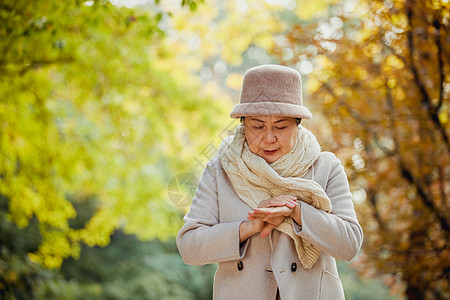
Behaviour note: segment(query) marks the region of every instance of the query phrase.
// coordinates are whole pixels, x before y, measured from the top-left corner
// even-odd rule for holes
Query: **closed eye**
[[[276,127],[276,129],[280,130],[285,129],[288,127],[286,126],[282,127]]]

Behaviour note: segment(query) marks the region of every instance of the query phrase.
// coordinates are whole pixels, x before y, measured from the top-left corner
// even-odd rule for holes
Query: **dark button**
[[[237,267],[239,271],[242,271],[243,269],[243,265],[242,261],[240,261],[237,263]]]
[[[297,265],[294,261],[291,266],[291,270],[292,272],[296,272],[297,270]]]

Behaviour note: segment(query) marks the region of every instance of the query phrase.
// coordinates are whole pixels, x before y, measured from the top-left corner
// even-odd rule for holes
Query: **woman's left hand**
[[[281,195],[262,201],[257,208],[250,212],[248,218],[250,220],[262,219],[261,220],[269,224],[261,234],[262,238],[268,236],[273,229],[280,224],[281,224],[286,216],[291,216],[298,205],[295,197],[287,195]]]
[[[283,221],[285,216],[291,216],[294,210],[294,208],[290,208],[287,206],[276,206],[278,207],[257,208],[252,211],[248,212],[250,220],[259,218],[266,222],[267,222],[276,226],[277,226]]]
[[[298,204],[297,199],[296,197],[289,195],[280,195],[261,201],[257,208],[281,207],[282,207],[286,206],[290,208],[294,208]]]
[[[273,229],[275,228],[283,222],[285,217],[286,216],[291,214],[293,209],[289,208],[286,206],[281,206],[283,207],[278,207],[258,208],[248,213],[248,220],[257,220],[259,219],[263,221],[267,224],[261,232],[260,236],[264,238],[270,235]]]

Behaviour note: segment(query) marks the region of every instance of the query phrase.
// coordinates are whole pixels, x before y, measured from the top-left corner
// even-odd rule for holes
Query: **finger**
[[[287,199],[291,201],[296,201],[297,199],[297,197],[296,196],[288,195],[280,195],[275,198],[278,198]]]
[[[294,204],[294,205],[298,205],[297,199],[298,201],[297,197],[288,195],[287,194],[286,198],[288,202]]]
[[[283,216],[277,216],[275,217],[271,216],[267,216],[263,218],[262,217],[262,221],[267,222],[267,223],[277,225],[283,221],[285,217]]]
[[[294,202],[289,202],[285,205],[288,206],[290,208],[295,208],[298,204],[298,202],[296,201]]]
[[[278,213],[274,214],[269,214],[254,216],[254,218],[256,218],[260,219],[264,221],[277,219],[278,218],[285,218],[286,216],[290,216],[290,214],[288,213]]]
[[[265,214],[270,215],[279,214],[283,214],[283,215],[287,213],[289,214],[290,213],[292,209],[289,208],[285,206],[281,206],[283,207],[279,207],[261,208],[257,208],[253,210],[254,214]]]
[[[251,220],[260,219],[261,219],[267,216],[267,214],[252,214],[247,217],[247,218]]]
[[[248,219],[251,220],[256,220],[260,219],[260,220],[264,219],[267,215],[262,215],[260,216],[249,216]]]
[[[287,195],[280,195],[278,199],[280,202],[280,204],[283,203],[288,206],[292,208],[298,205],[297,198],[293,196]],[[284,206],[282,205],[277,205],[280,206]]]
[[[263,230],[261,231],[260,235],[263,239],[264,238],[270,235],[270,234],[275,227],[275,226],[271,224],[267,224],[269,225],[265,226]]]
[[[272,215],[262,214],[263,215],[259,215],[249,216],[249,219],[253,220],[258,219],[264,220],[267,219],[271,219],[279,217],[285,217],[285,215],[283,214],[276,214]]]
[[[257,206],[262,208],[273,207],[278,207],[287,206],[291,208],[293,208],[298,205],[298,202],[287,198],[283,198],[281,199],[273,200],[265,205]]]
[[[250,213],[249,213],[247,218],[251,220],[257,219],[261,219],[267,216],[268,216],[267,212],[260,213],[258,212],[252,212]]]
[[[298,204],[295,197],[287,195],[281,195],[265,200],[261,201],[261,203],[257,206],[260,207],[264,207],[285,206],[287,205],[291,207],[295,207]]]
[[[284,206],[287,204],[287,201],[282,199],[271,199],[264,201],[259,204],[258,207],[263,208],[273,207]]]
[[[278,210],[279,207],[271,207],[267,208],[257,208],[253,210],[253,214],[269,214],[277,210]]]
[[[248,216],[257,217],[259,217],[267,215],[267,211],[266,210],[262,211],[258,211],[260,210],[256,211],[252,211],[248,213]]]
[[[277,217],[284,216],[289,216],[293,213],[293,209],[286,206],[282,206],[284,207],[279,207],[261,208],[257,208],[252,211],[248,212],[248,216],[250,220],[252,220],[260,218],[264,218],[267,216]]]

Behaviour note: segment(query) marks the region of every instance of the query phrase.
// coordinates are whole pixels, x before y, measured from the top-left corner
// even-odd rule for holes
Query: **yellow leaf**
[[[388,87],[391,88],[391,89],[395,87],[397,82],[396,79],[392,78],[389,78],[387,82]]]
[[[300,1],[297,1],[296,9],[295,11],[299,18],[303,20],[309,20],[315,17],[322,16],[326,15],[326,9],[328,6],[328,1],[322,0],[311,1],[309,0],[304,0]]]
[[[398,57],[394,55],[387,56],[386,63],[394,69],[400,69],[404,68],[404,64]]]
[[[312,77],[313,78],[309,78],[306,80],[305,89],[305,90],[307,94],[311,94],[317,91],[318,89],[321,85],[320,81]]]
[[[445,103],[441,108],[438,115],[439,119],[442,124],[446,124],[448,122],[449,116],[448,107]]]

